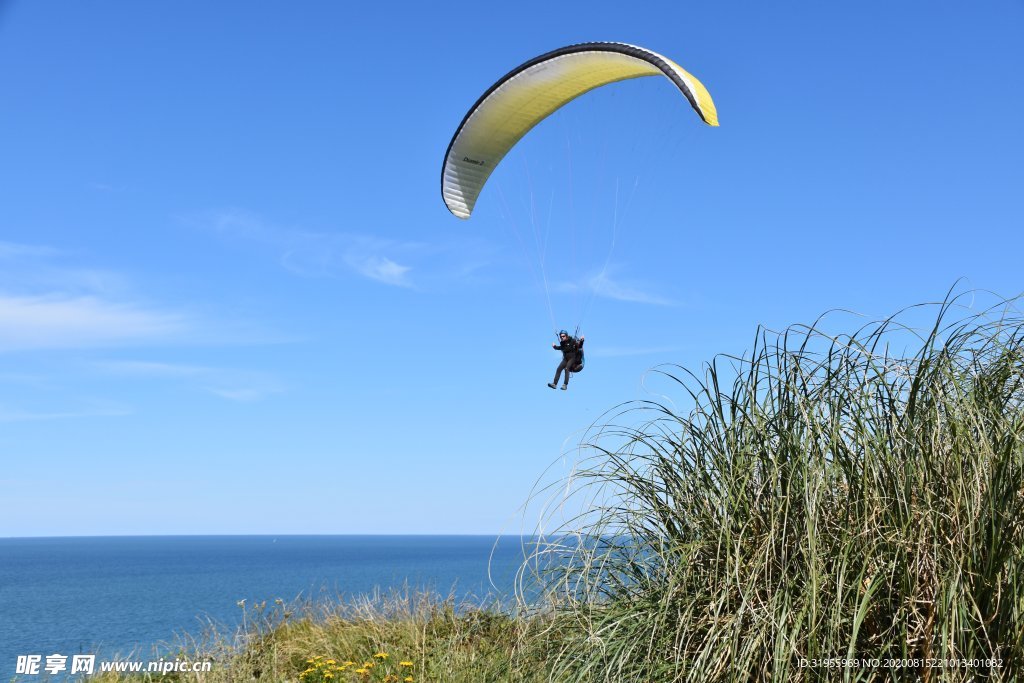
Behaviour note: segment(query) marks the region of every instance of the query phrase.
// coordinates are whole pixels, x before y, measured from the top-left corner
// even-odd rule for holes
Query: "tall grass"
[[[584,512],[554,532],[537,563],[541,585],[554,600],[545,636],[535,640],[557,681],[926,680],[1014,679],[1024,660],[1024,322],[1009,302],[967,318],[955,298],[935,306],[930,326],[919,334],[904,321],[922,312],[919,307],[844,335],[828,334],[823,321],[777,333],[759,329],[752,352],[740,357],[718,357],[697,374],[678,368],[661,368],[688,403],[684,412],[663,401],[642,401],[617,408],[586,440],[587,455],[569,480],[558,484]],[[813,661],[825,658],[878,658],[855,665]]]

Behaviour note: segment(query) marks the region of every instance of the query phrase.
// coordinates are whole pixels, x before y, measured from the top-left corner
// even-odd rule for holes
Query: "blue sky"
[[[6,2],[0,13],[0,536],[201,533],[488,533],[521,529],[519,508],[546,467],[568,468],[580,432],[621,401],[655,396],[648,369],[665,362],[696,368],[717,353],[743,353],[760,323],[777,329],[839,307],[878,317],[915,302],[939,299],[954,283],[1011,296],[1022,292],[1024,115],[1024,3],[1006,0],[984,3],[660,3],[643,10],[634,3],[390,4],[177,2]],[[701,79],[715,98],[722,127],[704,128],[667,81],[647,78],[591,92],[533,131],[496,172],[468,223],[451,217],[439,198],[442,153],[465,111],[496,78],[537,54],[577,41],[620,40],[663,52]],[[546,389],[559,356],[550,349],[552,325],[573,327],[582,315],[589,364],[566,393]]]

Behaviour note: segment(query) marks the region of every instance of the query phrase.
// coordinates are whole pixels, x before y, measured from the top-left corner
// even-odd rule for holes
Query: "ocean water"
[[[178,633],[200,634],[207,619],[234,628],[243,614],[237,602],[303,598],[350,597],[408,586],[458,597],[511,596],[515,572],[523,560],[523,540],[517,537],[467,536],[203,536],[199,537],[119,537],[0,539],[0,680],[12,679],[18,655],[51,655],[95,654],[99,657],[136,652],[149,656],[153,645],[174,642]]]

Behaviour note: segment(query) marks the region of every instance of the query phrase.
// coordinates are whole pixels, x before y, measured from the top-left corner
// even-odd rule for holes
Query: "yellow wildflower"
[[[414,665],[412,661],[406,661],[408,660],[400,662],[400,666],[405,667],[410,667],[414,666]]]
[[[337,664],[335,663],[337,662],[333,659],[328,659],[327,661],[326,659],[326,664],[331,665]]]
[[[404,679],[405,683],[413,683],[414,681],[414,679],[412,675],[408,676]]]
[[[379,652],[372,656],[375,658],[382,659],[386,659],[390,656],[387,653],[383,652]]]

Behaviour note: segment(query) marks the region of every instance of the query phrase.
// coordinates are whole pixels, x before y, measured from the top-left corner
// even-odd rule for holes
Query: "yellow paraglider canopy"
[[[718,126],[717,113],[709,93],[697,79],[671,60],[646,49],[621,43],[598,42],[573,45],[550,52],[528,61],[499,80],[469,110],[449,144],[442,171],[442,194],[447,207],[456,217],[469,219],[484,184],[502,159],[515,144],[538,123],[567,103],[592,89],[618,81],[646,76],[666,76],[678,87],[704,122],[712,126]]]

